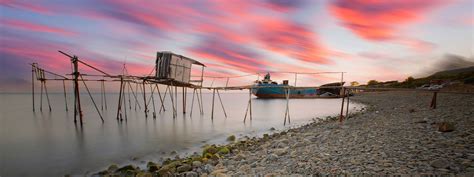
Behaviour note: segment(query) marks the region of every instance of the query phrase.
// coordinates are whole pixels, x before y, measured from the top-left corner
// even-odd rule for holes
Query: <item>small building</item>
[[[175,54],[167,51],[157,52],[156,67],[156,73],[155,77],[161,82],[172,84],[177,86],[184,85],[189,85],[193,82],[202,82],[203,78],[203,72],[205,65],[193,59],[180,55]],[[191,80],[191,69],[193,65],[197,65],[202,67],[201,70],[201,76],[200,80]]]

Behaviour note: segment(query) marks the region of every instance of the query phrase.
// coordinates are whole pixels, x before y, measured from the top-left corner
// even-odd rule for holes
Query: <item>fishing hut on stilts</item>
[[[35,106],[35,81],[39,81],[41,86],[39,110],[43,112],[43,95],[45,95],[48,105],[49,111],[52,110],[46,85],[47,81],[61,81],[63,85],[63,92],[65,104],[65,110],[68,111],[67,95],[66,83],[71,83],[72,85],[74,100],[73,106],[74,114],[74,123],[78,122],[81,126],[84,122],[83,108],[80,101],[84,99],[79,90],[86,90],[87,94],[93,105],[101,121],[104,122],[103,111],[108,109],[106,93],[106,83],[115,82],[119,82],[119,89],[116,114],[115,113],[116,120],[120,122],[128,120],[127,115],[127,107],[130,112],[133,106],[135,111],[139,110],[143,110],[146,118],[151,114],[152,118],[157,118],[157,113],[167,111],[165,104],[168,96],[171,103],[172,113],[173,120],[177,117],[179,105],[178,104],[178,95],[180,90],[182,101],[182,114],[186,114],[187,95],[188,89],[192,91],[192,95],[189,115],[192,117],[195,99],[196,100],[200,115],[204,114],[204,108],[202,90],[205,89],[212,91],[212,100],[210,118],[214,119],[216,95],[225,116],[227,118],[227,113],[219,91],[242,90],[248,90],[248,100],[243,121],[245,123],[247,119],[252,120],[252,90],[266,87],[249,83],[248,85],[230,86],[228,82],[232,79],[238,79],[242,77],[256,77],[255,83],[259,80],[261,73],[245,75],[221,77],[209,76],[204,76],[205,65],[199,61],[167,51],[161,52],[157,52],[155,65],[148,75],[143,76],[131,75],[124,63],[121,74],[110,74],[88,63],[84,60],[75,55],[71,55],[61,51],[58,51],[70,60],[71,64],[71,73],[63,75],[48,71],[41,67],[36,63],[31,63],[32,71],[32,93],[33,111],[36,111]],[[298,89],[306,89],[310,88],[317,89],[340,89],[342,100],[340,119],[341,123],[348,116],[349,112],[349,93],[352,88],[343,86],[344,80],[343,81],[344,72],[333,72],[303,73],[291,72],[295,75],[294,85],[288,85],[281,87],[285,90],[286,108],[285,106],[284,125],[291,122],[290,115],[290,98],[293,90]],[[296,86],[298,75],[303,75],[326,74],[341,74],[340,86],[310,86],[306,87]],[[92,82],[97,82],[100,86],[100,108],[87,84]],[[225,86],[214,86],[214,79],[224,80]],[[85,73],[81,72],[81,67],[86,67],[90,70],[99,74]],[[208,86],[203,85],[205,78],[211,78],[213,82]],[[155,96],[158,95],[159,109],[155,103]],[[342,116],[346,107],[346,116]],[[160,86],[165,89],[160,91]]]

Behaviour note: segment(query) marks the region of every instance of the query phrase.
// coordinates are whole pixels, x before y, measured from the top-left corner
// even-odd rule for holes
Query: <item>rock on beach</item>
[[[471,113],[474,112],[474,97],[457,94],[439,93],[438,98],[438,106],[435,110],[429,107],[432,95],[425,92],[391,92],[370,92],[358,94],[349,100],[367,105],[362,112],[354,113],[341,124],[332,117],[296,128],[278,132],[272,130],[272,134],[267,134],[263,138],[229,139],[231,143],[223,146],[210,145],[204,148],[202,155],[177,159],[166,165],[155,165],[161,169],[149,173],[168,175],[191,176],[203,176],[256,175],[266,176],[283,175],[341,174],[370,175],[397,174],[474,174],[474,118]],[[129,167],[117,169],[114,165],[113,169],[118,171],[137,172],[136,168]],[[106,170],[100,173],[115,173]]]

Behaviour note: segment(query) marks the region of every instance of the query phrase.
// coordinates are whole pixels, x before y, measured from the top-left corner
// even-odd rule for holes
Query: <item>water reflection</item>
[[[244,124],[245,109],[248,101],[246,94],[220,94],[229,118],[224,118],[224,113],[219,105],[216,104],[213,121],[210,115],[210,106],[204,104],[204,114],[200,113],[196,100],[193,113],[182,114],[180,107],[177,116],[173,119],[171,105],[168,98],[165,105],[166,111],[159,112],[160,104],[155,104],[157,109],[156,120],[150,115],[146,118],[142,109],[137,105],[136,112],[132,106],[133,102],[126,106],[127,118],[122,121],[116,119],[116,109],[113,105],[117,102],[117,94],[107,95],[108,108],[101,111],[105,121],[103,124],[89,98],[83,101],[84,125],[73,123],[74,111],[65,112],[64,109],[54,109],[63,106],[64,98],[62,94],[50,94],[53,112],[46,111],[31,113],[31,95],[14,94],[16,95],[1,95],[2,100],[13,100],[8,103],[0,103],[2,109],[0,143],[2,155],[0,161],[9,163],[3,163],[0,172],[0,176],[61,176],[65,174],[83,174],[87,171],[94,171],[105,167],[113,163],[138,163],[150,160],[157,161],[162,157],[175,156],[168,153],[176,149],[180,154],[199,150],[204,143],[223,143],[228,135],[261,135],[272,127],[279,129],[284,129],[283,122],[286,100],[264,100],[256,99],[252,100],[253,121],[248,118]],[[304,123],[317,116],[323,117],[335,114],[340,111],[340,100],[325,100],[303,99],[290,101],[291,125]],[[210,103],[212,95],[203,93],[203,103]],[[29,171],[17,171],[27,165]],[[73,103],[72,96],[68,96],[68,103]],[[356,104],[351,104],[351,107],[361,108]],[[187,104],[187,109],[191,109],[191,104]],[[92,95],[98,99],[101,95]],[[140,157],[136,161],[131,157]]]

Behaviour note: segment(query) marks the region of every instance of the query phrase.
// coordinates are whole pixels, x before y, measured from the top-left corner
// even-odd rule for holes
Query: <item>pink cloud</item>
[[[15,0],[2,0],[1,2],[0,0],[0,5],[8,7],[16,8],[30,11],[43,14],[50,14],[51,12],[51,10],[45,7],[37,5],[36,3],[31,3]]]
[[[401,26],[420,21],[423,19],[424,15],[435,7],[440,6],[448,1],[434,0],[409,0],[387,1],[359,0],[350,1],[340,0],[334,0],[330,5],[329,9],[340,21],[342,25],[361,37],[368,40],[385,40],[395,38],[397,37]]]
[[[256,30],[255,37],[262,43],[264,47],[274,52],[280,53],[303,61],[312,62],[320,64],[328,64],[330,61],[324,57],[328,54],[327,53],[323,46],[320,44],[316,35],[313,31],[311,31],[304,26],[290,21],[286,21],[281,19],[267,19],[266,21],[262,22],[256,26]]]
[[[77,35],[77,33],[72,31],[68,31],[64,29],[40,24],[33,23],[21,20],[3,19],[1,21],[0,19],[0,23],[5,25],[9,27],[25,30],[39,32],[43,32],[48,33],[57,34],[65,36],[72,36]]]
[[[258,54],[246,48],[232,42],[224,39],[219,39],[216,37],[208,37],[195,47],[189,49],[188,51],[193,55],[199,58],[202,58],[210,60],[216,63],[221,63],[229,69],[238,70],[245,72],[254,73],[262,69],[264,66],[262,62],[259,58]]]

